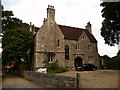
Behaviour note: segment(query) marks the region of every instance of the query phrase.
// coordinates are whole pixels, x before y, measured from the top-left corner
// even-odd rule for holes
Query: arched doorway
[[[76,57],[74,63],[75,67],[76,67],[80,66],[82,63],[82,58],[81,57],[77,57],[77,59]]]

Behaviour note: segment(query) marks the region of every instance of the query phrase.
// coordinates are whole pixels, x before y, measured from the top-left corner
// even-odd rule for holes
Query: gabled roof
[[[66,26],[58,25],[58,26],[61,30],[64,35],[64,38],[67,39],[74,40],[78,40],[78,39],[82,33],[82,29],[72,27],[68,26]]]
[[[72,27],[68,26],[58,25],[58,26],[61,30],[64,35],[65,40],[66,39],[73,40],[78,40],[82,33],[84,31],[88,37],[90,41],[90,42],[95,43],[97,43],[97,41],[93,35],[89,33],[89,31],[85,29]]]
[[[86,34],[88,37],[90,41],[90,42],[95,43],[97,43],[97,41],[93,35],[87,30],[85,29]]]

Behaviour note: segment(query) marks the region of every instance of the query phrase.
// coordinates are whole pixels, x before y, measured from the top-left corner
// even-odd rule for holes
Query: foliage
[[[2,62],[3,64],[7,64],[7,62],[10,62],[12,60],[17,60],[18,63],[20,63],[23,58],[24,62],[29,62],[28,59],[28,53],[27,53],[30,49],[32,46],[32,37],[29,31],[29,25],[27,23],[23,23],[22,20],[21,20],[17,18],[13,17],[14,15],[12,11],[2,11],[2,26],[3,31],[2,46],[3,50],[2,55]]]
[[[26,30],[22,28],[16,28],[15,30],[11,29],[13,30],[7,30],[4,35],[3,38],[2,49],[3,47],[3,61],[5,59],[6,60],[10,60],[15,59],[15,58],[20,60],[22,58],[24,58],[24,60],[27,55],[27,51],[29,50],[31,42],[32,42],[31,39],[30,35],[29,37],[29,32]]]
[[[20,27],[28,29],[29,27],[30,26],[26,23],[23,23],[22,20],[19,19],[15,17],[13,17],[14,15],[12,11],[7,11],[9,10],[3,11],[3,8],[2,10],[2,28],[3,30],[1,31],[5,31],[10,29],[14,29]]]
[[[102,2],[101,5],[103,8],[101,12],[102,12],[102,16],[104,19],[102,23],[101,32],[102,37],[104,37],[105,43],[111,46],[115,45],[113,44],[118,44],[119,40],[120,30],[120,2]]]
[[[26,59],[27,55],[27,51],[31,48],[32,40],[32,39],[29,35],[29,31],[25,30],[27,29],[21,28],[17,28],[15,29],[7,30],[4,35],[3,38],[2,49],[3,47],[3,60],[6,60],[8,63],[8,60],[11,60],[16,59],[21,60],[21,58]]]
[[[53,62],[55,63],[48,63],[47,66],[48,73],[60,73],[68,71],[67,69],[59,66],[57,62]]]
[[[102,56],[103,60],[103,62],[106,66],[106,64],[110,59],[111,58],[107,55],[103,55],[105,56]]]
[[[116,58],[113,58],[107,61],[106,64],[106,68],[109,69],[113,69],[120,70],[120,58],[118,57],[114,57]]]
[[[117,55],[120,55],[120,51],[118,51]]]

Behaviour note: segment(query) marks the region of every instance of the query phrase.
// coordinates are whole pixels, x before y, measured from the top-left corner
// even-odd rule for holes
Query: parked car
[[[76,67],[76,70],[79,71],[92,71],[90,70],[94,71],[98,68],[93,64],[83,64],[80,66]]]

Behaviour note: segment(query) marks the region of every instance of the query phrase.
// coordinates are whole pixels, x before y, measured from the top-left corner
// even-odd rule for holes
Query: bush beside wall
[[[61,68],[57,62],[52,62],[54,63],[49,63],[45,66],[47,66],[47,69],[48,73],[58,73],[67,72],[68,71],[67,68],[62,67]]]

